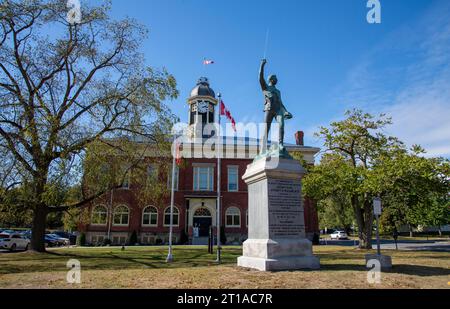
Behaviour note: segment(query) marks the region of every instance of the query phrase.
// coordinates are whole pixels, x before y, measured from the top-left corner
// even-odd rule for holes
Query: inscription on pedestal
[[[269,229],[271,238],[296,238],[302,235],[304,231],[304,214],[302,205],[301,188],[301,180],[292,180],[270,179],[268,181],[269,219]]]

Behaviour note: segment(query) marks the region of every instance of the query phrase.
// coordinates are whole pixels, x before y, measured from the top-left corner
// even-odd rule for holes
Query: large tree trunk
[[[372,249],[372,229],[373,215],[370,207],[368,208],[366,203],[363,210],[359,205],[358,197],[354,196],[352,199],[352,205],[355,212],[356,219],[358,227],[359,247],[361,249]]]
[[[44,241],[45,234],[47,214],[47,210],[45,206],[39,206],[34,210],[33,217],[32,233],[31,242],[31,250],[38,252],[45,252],[45,239]]]
[[[409,225],[409,237],[413,237],[414,236],[413,231],[413,229],[411,225]]]

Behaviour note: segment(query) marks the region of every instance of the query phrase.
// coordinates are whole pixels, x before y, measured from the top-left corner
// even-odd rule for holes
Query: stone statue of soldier
[[[279,126],[278,145],[278,150],[281,154],[285,152],[284,143],[284,131],[285,119],[290,119],[293,117],[291,113],[288,112],[283,103],[281,97],[281,93],[276,87],[278,80],[275,74],[268,77],[268,84],[266,83],[264,75],[264,70],[267,60],[263,59],[260,67],[259,78],[261,86],[265,99],[265,108],[264,106],[265,117],[264,121],[266,125],[266,129],[264,137],[264,146],[262,149],[262,153],[266,151],[266,147],[271,126],[274,119],[276,120]]]

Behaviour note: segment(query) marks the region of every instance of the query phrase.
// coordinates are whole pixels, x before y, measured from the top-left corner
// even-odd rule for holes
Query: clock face
[[[202,101],[197,103],[198,111],[200,113],[207,113],[209,110],[209,103],[204,101]]]

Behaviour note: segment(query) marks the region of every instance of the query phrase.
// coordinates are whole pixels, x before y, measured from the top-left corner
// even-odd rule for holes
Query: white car
[[[331,239],[338,239],[336,240],[344,239],[348,239],[348,235],[343,231],[336,231],[331,234],[330,235]]]
[[[6,250],[14,251],[19,249],[24,250],[28,250],[30,242],[30,240],[26,238],[19,234],[11,234],[13,235],[5,234],[0,234],[0,249],[8,249]]]

